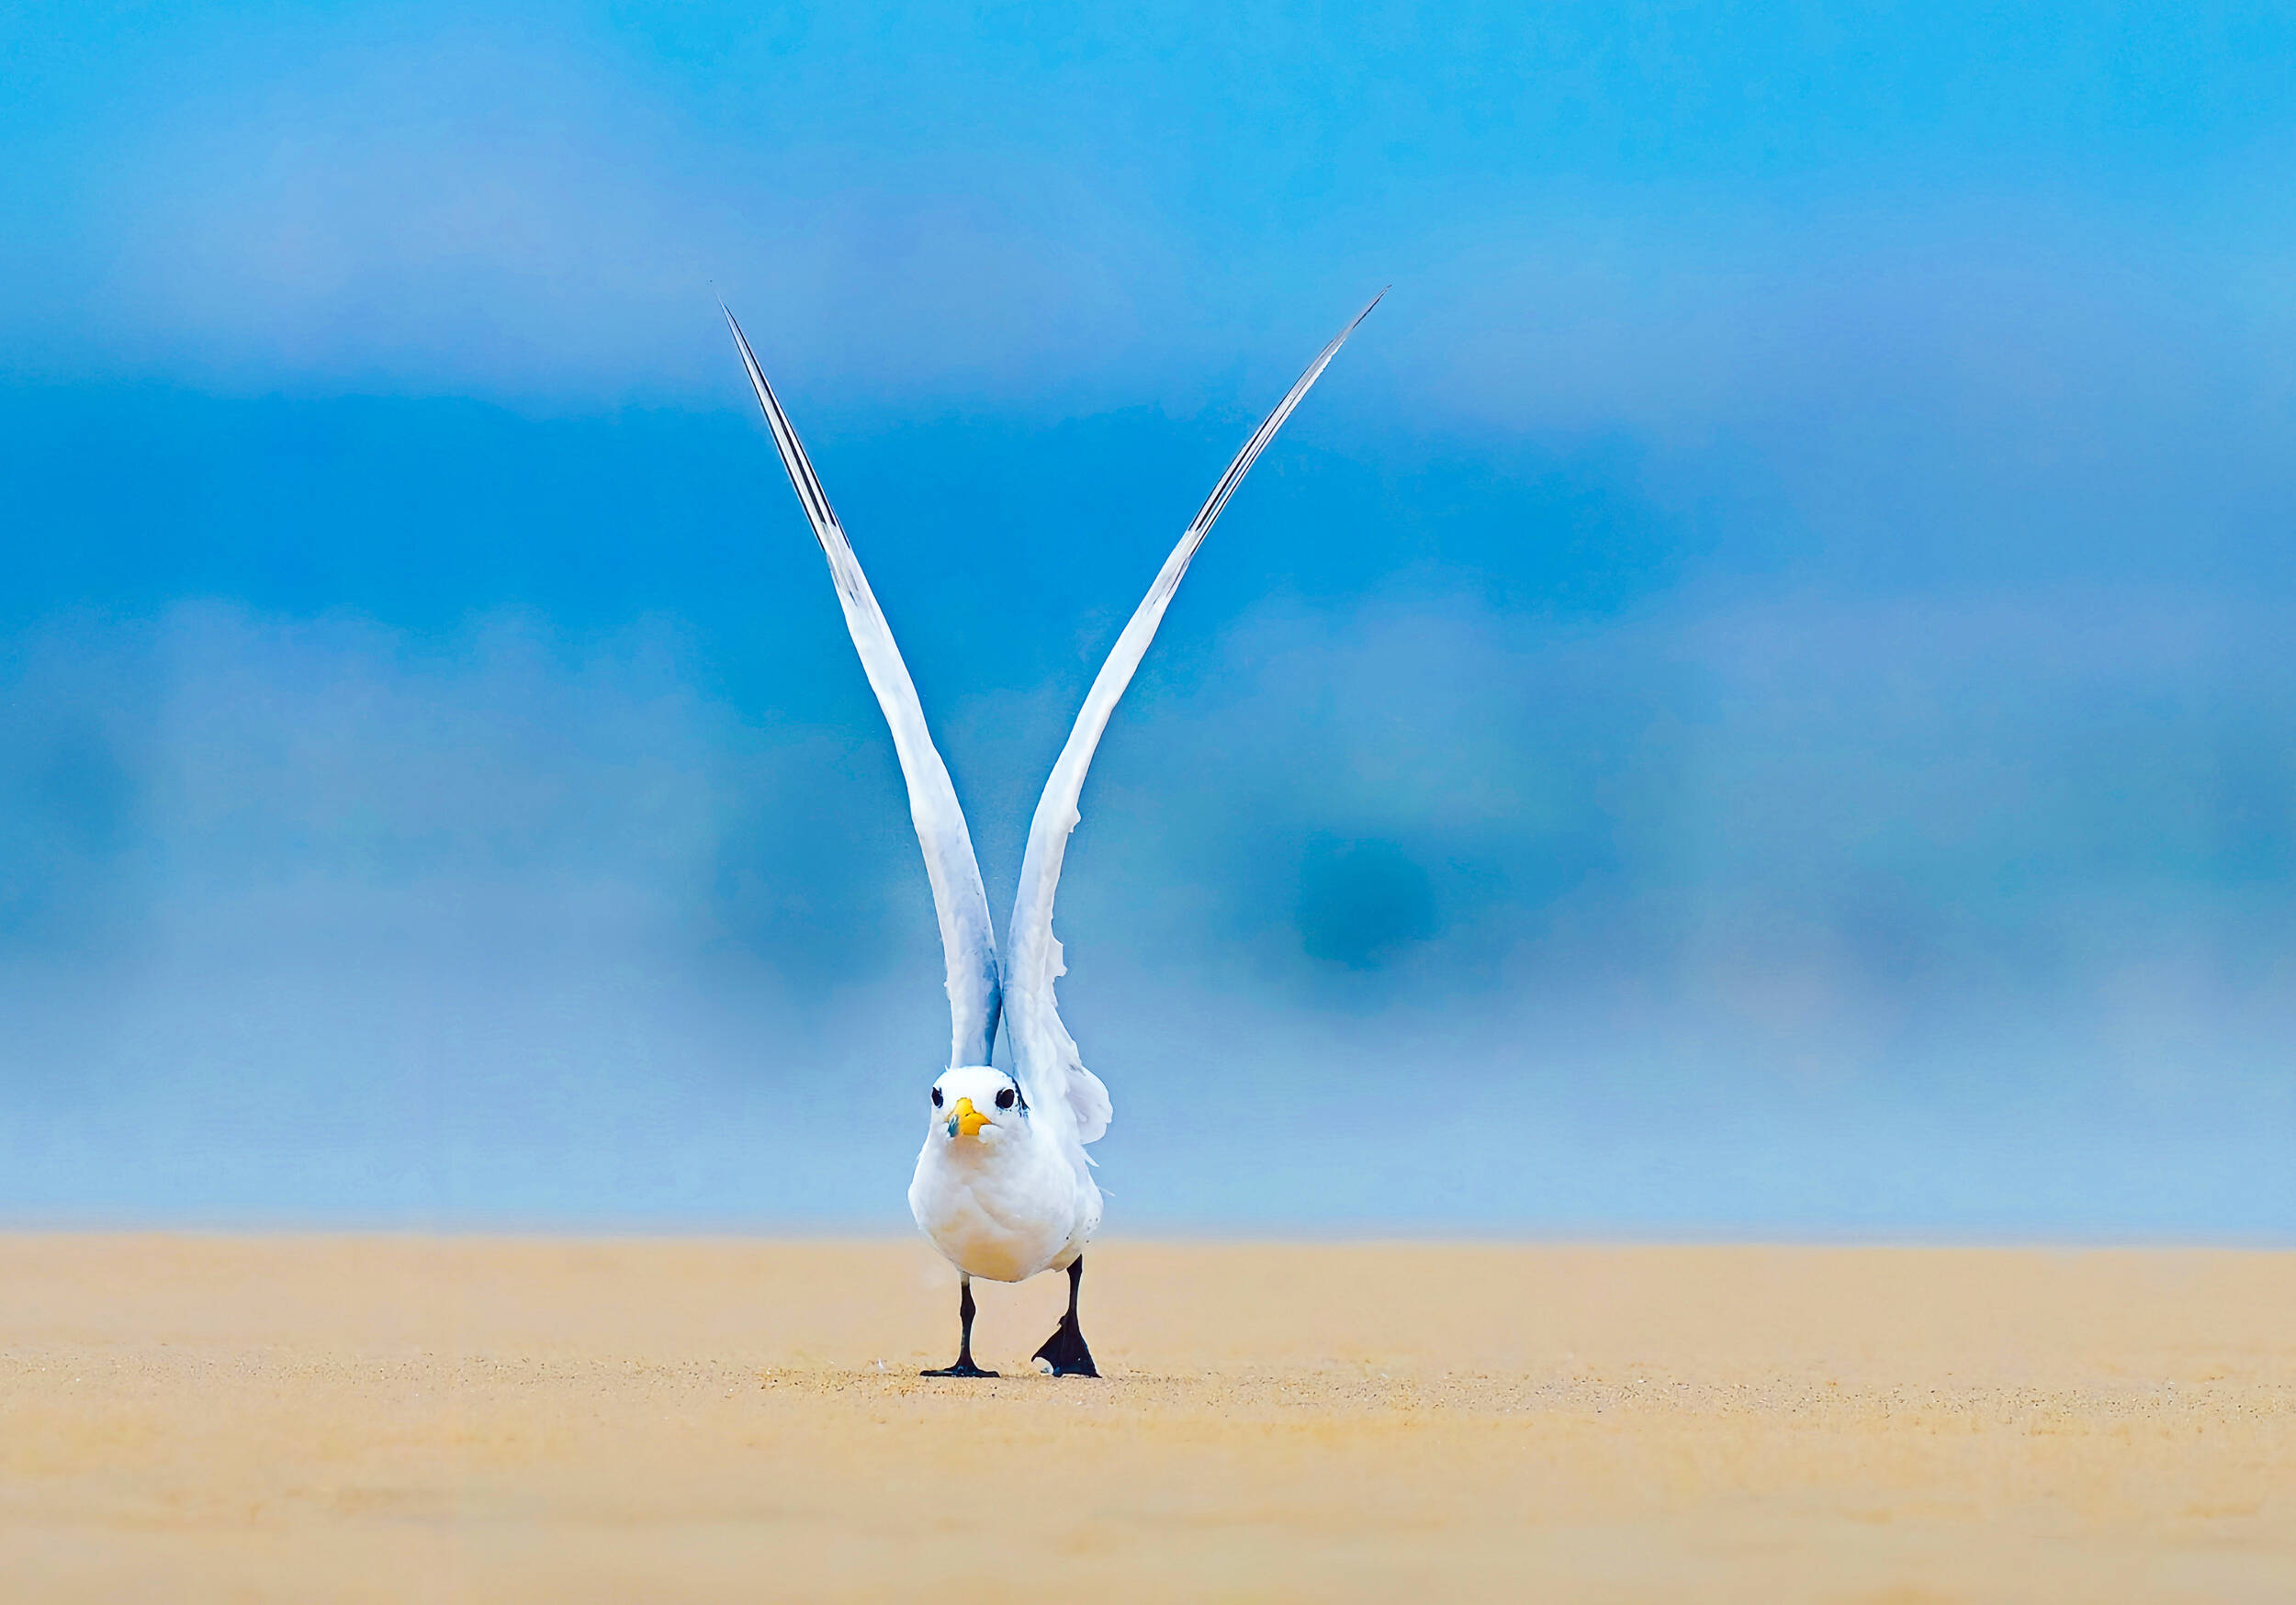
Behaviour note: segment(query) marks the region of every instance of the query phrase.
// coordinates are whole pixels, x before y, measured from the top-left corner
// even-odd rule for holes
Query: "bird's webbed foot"
[[[1058,1327],[1032,1357],[1047,1364],[1052,1375],[1096,1377],[1099,1375],[1089,1348],[1074,1319],[1064,1315]]]
[[[1099,1375],[1079,1325],[1077,1311],[1083,1265],[1081,1254],[1069,1267],[1069,1305],[1054,1332],[1035,1353],[1033,1359],[1046,1364],[1053,1376],[1074,1375],[1097,1378]]]

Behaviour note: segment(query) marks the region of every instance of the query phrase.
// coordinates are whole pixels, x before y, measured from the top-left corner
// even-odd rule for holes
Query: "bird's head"
[[[951,1142],[975,1141],[993,1145],[1007,1139],[1026,1113],[1026,1105],[1013,1078],[992,1067],[954,1067],[940,1076],[929,1093],[934,1133]]]

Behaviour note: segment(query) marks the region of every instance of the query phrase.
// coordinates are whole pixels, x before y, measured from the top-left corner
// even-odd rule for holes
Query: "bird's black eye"
[[[943,1095],[942,1091],[938,1085],[931,1090],[930,1095],[931,1103],[938,1108],[943,1105]]]
[[[996,1097],[996,1106],[1001,1109],[1009,1109],[1014,1106],[1016,1099],[1015,1090],[1008,1087],[999,1091]]]

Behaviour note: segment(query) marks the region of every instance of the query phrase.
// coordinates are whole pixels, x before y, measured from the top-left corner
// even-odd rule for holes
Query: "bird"
[[[1107,1087],[1086,1065],[1058,1011],[1053,984],[1065,972],[1063,948],[1052,931],[1054,896],[1091,758],[1199,546],[1252,466],[1355,330],[1387,294],[1382,288],[1324,347],[1237,453],[1174,547],[1095,678],[1033,814],[1001,967],[985,892],[962,810],[888,623],[792,423],[729,307],[719,306],[790,481],[825,557],[851,641],[891,732],[926,868],[942,942],[951,1027],[949,1067],[930,1084],[929,1125],[907,1195],[917,1227],[959,1273],[960,1347],[953,1364],[923,1371],[925,1377],[994,1377],[973,1356],[974,1280],[1018,1283],[1050,1270],[1067,1274],[1068,1308],[1033,1359],[1057,1377],[1099,1375],[1077,1315],[1085,1251],[1102,1221],[1103,1201],[1086,1147],[1105,1134],[1114,1112]],[[992,1065],[1001,1023],[1012,1072]]]

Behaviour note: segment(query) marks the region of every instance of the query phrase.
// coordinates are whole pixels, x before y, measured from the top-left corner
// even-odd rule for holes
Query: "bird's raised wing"
[[[962,814],[945,765],[931,740],[917,692],[877,601],[793,427],[731,312],[726,319],[791,481],[828,564],[850,634],[891,730],[930,883],[946,960],[946,984],[952,1021],[951,1066],[988,1065],[999,1019],[1000,988],[995,941],[984,886]]]
[[[1064,971],[1062,948],[1052,929],[1054,897],[1068,838],[1080,819],[1078,804],[1087,769],[1108,721],[1142,660],[1197,550],[1245,475],[1345,341],[1381,297],[1376,296],[1322,351],[1243,446],[1175,547],[1095,679],[1048,781],[1033,818],[1010,926],[1007,1027],[1025,1094],[1036,1110],[1066,1109],[1075,1121],[1079,1140],[1091,1142],[1105,1133],[1112,1110],[1105,1085],[1081,1063],[1076,1045],[1058,1015],[1053,984]]]

